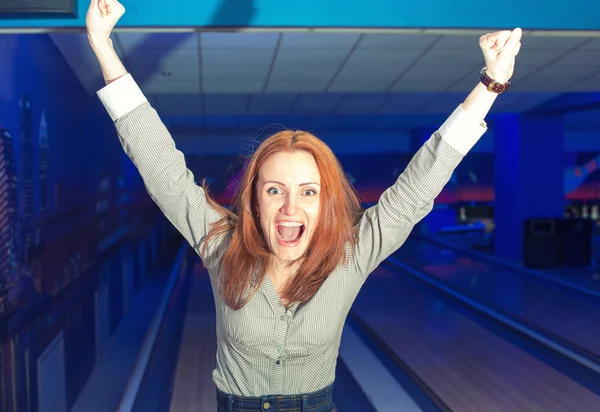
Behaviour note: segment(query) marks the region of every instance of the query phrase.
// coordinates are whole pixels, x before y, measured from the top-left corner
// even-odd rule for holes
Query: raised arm
[[[92,0],[87,14],[86,21],[90,43],[97,57],[107,85],[97,93],[115,124],[122,146],[139,171],[147,190],[151,197],[169,220],[199,253],[205,238],[212,224],[223,216],[207,204],[204,189],[196,184],[192,172],[187,168],[183,153],[176,149],[173,139],[156,112],[150,105],[134,80],[127,72],[114,50],[109,36],[114,26],[124,12],[124,7],[114,0]],[[212,252],[210,247],[208,257]]]
[[[109,84],[118,79],[126,75],[127,71],[115,51],[110,36],[115,25],[125,12],[125,8],[116,0],[91,0],[86,16],[86,24],[88,39],[100,65],[105,82]]]
[[[384,192],[376,205],[365,212],[359,223],[358,230],[359,240],[355,248],[354,260],[357,272],[365,279],[379,264],[403,244],[415,225],[432,210],[434,201],[451,177],[452,173],[466,154],[476,143],[486,130],[485,118],[498,95],[480,82],[462,103],[414,156],[404,172],[400,175],[395,184]],[[521,29],[491,33],[480,38],[480,43],[485,59],[488,76],[500,84],[506,84],[513,74],[515,58],[520,49]]]

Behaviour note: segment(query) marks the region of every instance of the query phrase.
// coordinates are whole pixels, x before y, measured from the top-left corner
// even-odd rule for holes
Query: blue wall
[[[63,387],[68,408],[74,403],[104,347],[96,335],[102,322],[95,315],[99,305],[109,317],[105,341],[115,329],[156,254],[151,252],[149,239],[166,220],[157,216],[159,212],[145,192],[139,176],[121,148],[111,121],[96,96],[87,93],[48,36],[40,35],[0,35],[0,128],[10,131],[12,142],[0,134],[0,247],[0,357],[2,364],[0,375],[0,410],[38,410],[38,385],[46,389]],[[38,359],[44,364],[44,351],[57,336],[65,341],[65,382],[60,381],[61,374],[53,371],[53,385],[39,379]],[[95,287],[108,297],[95,302]],[[17,197],[10,186],[15,173],[17,177]],[[47,136],[49,152],[39,149],[45,145],[38,143]],[[133,259],[136,263],[125,267]]]
[[[95,94],[91,95],[84,89],[52,41],[44,34],[34,35],[0,35],[0,128],[10,131],[13,138],[14,160],[17,179],[17,199],[7,200],[19,212],[7,218],[18,221],[18,232],[12,236],[18,253],[12,260],[14,268],[11,273],[0,273],[0,289],[25,277],[34,279],[36,296],[51,297],[80,275],[112,241],[118,241],[114,234],[126,235],[130,208],[154,206],[146,196],[135,196],[144,190],[141,180],[124,154],[116,136],[114,126]],[[49,149],[47,156],[40,148],[40,135],[46,135]],[[6,262],[6,244],[0,246],[0,265]],[[32,172],[24,172],[27,163],[22,160],[31,156]],[[0,173],[8,173],[4,162],[0,162]],[[31,141],[31,149],[26,149],[22,142],[27,140]],[[73,265],[73,259],[78,260],[75,266],[67,271],[66,266]],[[41,198],[47,198],[46,207],[41,206]],[[133,205],[131,199],[142,199]],[[42,127],[43,117],[47,127]],[[47,179],[39,178],[46,173]]]
[[[587,30],[600,29],[599,6],[596,0],[574,0],[561,7],[550,7],[547,0],[529,0],[524,8],[522,0],[507,0],[498,4],[479,4],[472,0],[430,0],[426,1],[374,0],[367,2],[363,0],[307,0],[300,2],[283,2],[275,0],[171,0],[167,2],[155,0],[124,0],[123,4],[128,9],[121,25],[135,27],[222,26],[283,27],[367,27],[390,28],[398,27],[419,28],[512,28],[516,26],[532,29],[566,29]],[[6,20],[0,23],[0,27],[83,27],[89,0],[77,0],[79,17],[75,19]]]
[[[0,127],[10,130],[14,136],[16,144],[16,158],[20,157],[19,133],[20,121],[19,100],[24,96],[28,96],[31,101],[34,150],[36,152],[41,116],[44,110],[48,128],[48,135],[50,151],[50,178],[53,186],[59,186],[66,190],[75,189],[81,196],[71,198],[57,199],[61,204],[68,203],[72,206],[85,201],[85,196],[97,192],[100,175],[120,175],[120,149],[109,117],[102,115],[104,111],[96,96],[90,96],[83,88],[62,56],[47,35],[1,35],[0,40],[0,60],[2,64],[0,80]]]
[[[332,148],[362,197],[368,201],[376,201],[383,190],[392,184],[411,158],[410,137],[405,133],[329,133],[318,133],[318,129],[314,132]],[[259,141],[270,133],[259,134],[230,132],[226,133],[175,133],[176,145],[188,156],[189,166],[199,181],[206,177],[211,184],[213,194],[224,196],[223,201],[227,202],[232,193],[228,188],[234,181],[241,163],[240,156],[249,156]],[[564,175],[564,194],[568,200],[598,200],[600,196],[600,131],[588,130],[571,130],[564,133],[564,157],[561,161]],[[494,150],[495,130],[490,128],[461,163],[438,200],[442,203],[491,202],[494,198],[494,168],[497,163]]]

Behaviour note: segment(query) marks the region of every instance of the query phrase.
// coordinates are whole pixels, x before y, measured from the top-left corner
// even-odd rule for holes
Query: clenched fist
[[[104,41],[108,41],[112,30],[118,21],[123,15],[125,12],[125,7],[116,0],[91,0],[89,8],[86,15],[86,26],[89,40],[93,43],[98,43]]]
[[[500,83],[506,83],[513,75],[516,56],[519,52],[521,45],[522,30],[517,28],[512,31],[506,30],[488,34],[481,36],[479,43],[484,56],[487,74],[494,80]]]

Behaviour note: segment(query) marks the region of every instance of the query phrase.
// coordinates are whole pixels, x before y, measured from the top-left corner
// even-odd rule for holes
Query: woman
[[[378,204],[362,213],[357,198],[333,154],[325,144],[309,133],[297,131],[282,131],[263,142],[247,166],[232,213],[215,204],[202,187],[196,185],[169,133],[117,56],[108,37],[125,9],[115,0],[92,0],[87,16],[88,36],[108,86],[97,92],[115,124],[124,149],[139,170],[151,197],[202,258],[211,278],[217,311],[217,366],[213,374],[219,411],[329,411],[333,409],[332,386],[342,329],[349,310],[367,276],[405,241],[414,225],[432,209],[433,202],[461,160],[487,129],[483,120],[497,96],[508,84],[520,46],[521,30],[499,32],[482,36],[480,42],[488,71],[467,98],[418,152],[395,184],[384,192]]]

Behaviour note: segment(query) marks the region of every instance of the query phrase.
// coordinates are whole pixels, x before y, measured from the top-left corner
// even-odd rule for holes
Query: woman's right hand
[[[112,30],[118,21],[123,15],[125,12],[125,7],[116,0],[91,0],[89,8],[86,15],[86,25],[89,42],[93,44],[99,44],[109,41]]]

